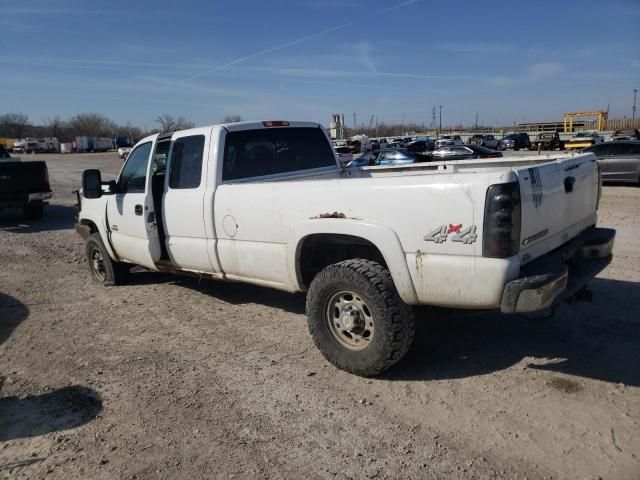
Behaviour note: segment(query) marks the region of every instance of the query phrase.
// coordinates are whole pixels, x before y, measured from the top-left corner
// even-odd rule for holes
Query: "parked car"
[[[382,147],[380,147],[380,143],[376,140],[371,140],[369,144],[369,149],[372,150],[378,150]]]
[[[635,140],[640,141],[640,129],[636,129],[632,130],[626,130],[628,131],[619,130],[615,131],[612,137],[613,142],[614,141]]]
[[[404,149],[394,148],[387,149],[379,150],[369,152],[354,160],[346,167],[351,168],[369,166],[400,165],[413,163],[425,160],[418,155],[411,153]]]
[[[471,145],[478,145],[489,148],[493,149],[497,149],[498,145],[498,141],[493,135],[487,134],[475,134],[469,138],[467,143]]]
[[[435,148],[438,149],[445,146],[456,145],[463,145],[464,143],[459,135],[442,135],[436,140],[435,144]]]
[[[458,145],[456,146],[446,146],[435,150],[432,154],[433,160],[458,160],[486,158],[498,158],[504,156],[501,152],[477,145]]]
[[[568,150],[583,149],[592,145],[598,144],[604,142],[604,137],[597,132],[593,131],[588,131],[584,132],[579,132],[572,136],[570,140],[566,141],[564,147]]]
[[[499,150],[505,150],[509,149],[516,150],[524,149],[526,150],[530,149],[531,144],[530,139],[527,133],[519,132],[521,133],[515,133],[509,134],[499,140],[498,147]]]
[[[411,153],[426,154],[434,150],[435,146],[433,141],[429,138],[422,140],[417,140],[410,143],[406,146],[407,151]]]
[[[564,150],[564,142],[560,138],[559,132],[544,132],[539,134],[531,145],[530,149],[537,150],[539,145],[541,150]]]
[[[347,146],[334,147],[336,155],[341,165],[345,165],[353,160],[353,156],[352,149]]]
[[[125,159],[128,156],[132,149],[131,147],[119,147],[117,150],[118,154],[121,159]]]
[[[404,148],[406,147],[405,140],[402,138],[394,138],[388,146],[390,148]]]
[[[27,139],[22,139],[14,143],[13,150],[14,153],[25,153],[29,154],[34,153],[39,153],[42,147],[40,143],[37,139],[33,138],[25,138]]]
[[[52,195],[49,183],[48,170],[45,161],[32,161],[24,162],[17,158],[12,158],[4,148],[0,145],[0,211],[6,208],[21,208],[26,219],[40,219],[43,215],[45,206]]]
[[[550,160],[546,158],[462,162],[451,170],[409,165],[386,169],[341,171],[323,126],[313,122],[263,121],[214,125],[143,138],[133,149],[115,180],[103,182],[99,169],[84,171],[75,228],[84,240],[88,268],[93,281],[103,285],[123,284],[135,264],[154,271],[201,275],[222,281],[251,283],[290,292],[306,292],[307,323],[313,341],[323,355],[338,368],[363,376],[378,375],[402,359],[411,347],[415,329],[412,305],[432,305],[471,309],[499,309],[504,313],[519,313],[543,310],[571,296],[609,264],[616,231],[597,227],[598,168],[592,153]],[[170,285],[162,295],[171,295]]]
[[[597,156],[603,180],[637,183],[640,183],[640,141],[626,141],[620,140],[594,145],[583,150],[583,152],[590,152]]]

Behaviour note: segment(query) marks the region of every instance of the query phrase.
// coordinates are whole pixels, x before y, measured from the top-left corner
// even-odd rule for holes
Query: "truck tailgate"
[[[569,158],[559,159],[551,162],[516,170],[520,185],[522,214],[521,218],[520,255],[525,263],[561,245],[589,226],[595,224],[599,189],[599,178],[596,157],[590,153]]]
[[[45,192],[50,192],[46,163],[42,161],[18,162],[4,161],[0,163],[0,197],[8,197],[12,194],[23,194]]]

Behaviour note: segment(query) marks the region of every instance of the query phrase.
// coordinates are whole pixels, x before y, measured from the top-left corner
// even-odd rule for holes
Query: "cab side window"
[[[609,154],[611,150],[611,145],[609,144],[605,144],[603,145],[598,145],[590,147],[584,150],[586,152],[590,152],[596,155],[597,156],[605,156]]]
[[[127,159],[118,181],[119,191],[122,193],[128,193],[145,192],[147,170],[152,143],[150,142],[141,145],[131,152]]]
[[[611,151],[610,155],[614,156],[629,155],[633,154],[633,145],[629,143],[624,143],[615,143],[611,145]]]
[[[174,142],[171,158],[169,186],[173,189],[190,189],[199,187],[201,182],[203,154],[205,139],[204,134],[178,138]]]

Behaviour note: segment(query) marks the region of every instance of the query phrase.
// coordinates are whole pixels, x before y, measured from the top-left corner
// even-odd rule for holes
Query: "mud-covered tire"
[[[342,370],[361,376],[375,376],[388,369],[402,359],[411,347],[415,331],[413,310],[400,299],[388,270],[374,261],[363,259],[350,259],[327,267],[315,276],[311,283],[307,296],[306,308],[309,330],[315,344],[327,360]],[[352,292],[363,304],[372,323],[372,334],[365,347],[356,349],[345,346],[341,343],[331,322],[335,320],[335,314],[329,312],[336,309],[331,300],[343,292]]]
[[[37,205],[27,205],[22,208],[24,218],[29,220],[33,220],[42,219],[44,212],[44,204],[39,204]]]
[[[93,281],[106,286],[120,285],[126,282],[129,276],[131,265],[126,263],[114,262],[109,255],[104,245],[99,233],[93,233],[88,240],[85,248],[89,270]]]

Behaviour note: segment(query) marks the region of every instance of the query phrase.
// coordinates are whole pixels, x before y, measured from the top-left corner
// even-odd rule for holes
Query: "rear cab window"
[[[222,175],[222,181],[230,181],[286,173],[298,172],[326,167],[337,166],[332,148],[323,131],[317,127],[281,127],[228,132],[225,141]]]

